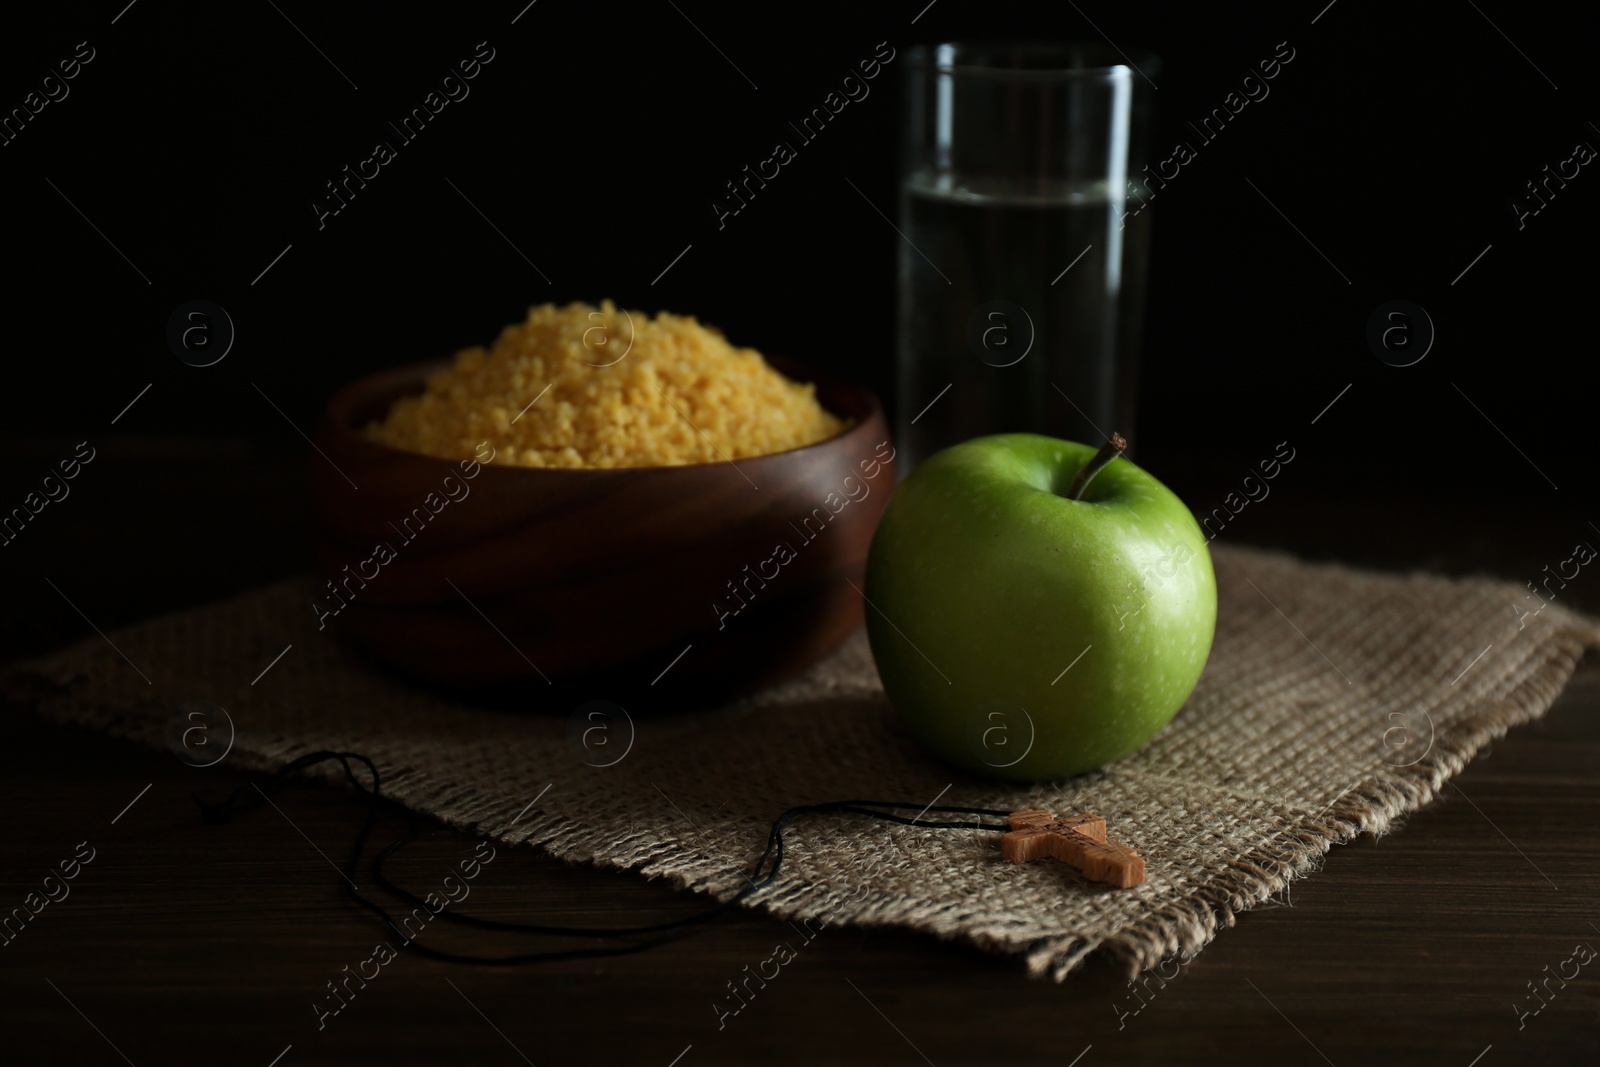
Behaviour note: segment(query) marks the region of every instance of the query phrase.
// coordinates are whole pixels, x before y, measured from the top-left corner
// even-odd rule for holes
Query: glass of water
[[[900,206],[902,233],[898,279],[897,426],[903,472],[944,446],[988,433],[1026,430],[1098,445],[1113,431],[1132,438],[1151,210],[1143,159],[1158,60],[1089,44],[951,44],[921,45],[910,52],[907,133]]]

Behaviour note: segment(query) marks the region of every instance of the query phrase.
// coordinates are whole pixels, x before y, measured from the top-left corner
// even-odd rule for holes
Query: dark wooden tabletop
[[[1592,1064],[1600,1051],[1600,969],[1572,970],[1575,945],[1600,945],[1600,670],[1591,656],[1545,720],[1514,731],[1391,835],[1334,848],[1322,869],[1242,917],[1199,956],[1134,989],[1114,961],[1096,958],[1061,985],[1028,979],[1020,962],[911,934],[826,927],[738,1014],[719,1024],[713,1006],[731,981],[798,933],[756,910],[728,915],[690,937],[639,955],[508,969],[438,963],[403,950],[318,1029],[327,983],[369,957],[384,931],[345,897],[337,870],[366,809],[355,796],[309,783],[284,790],[277,803],[222,826],[203,823],[190,793],[217,798],[251,778],[222,765],[198,771],[167,754],[48,723],[15,706],[0,717],[0,800],[7,814],[0,860],[0,908],[9,912],[87,841],[94,859],[0,951],[0,1062],[35,1064],[600,1063],[693,1067],[714,1063],[949,1064],[1275,1063]],[[234,593],[304,566],[303,457],[266,454],[245,443],[130,440],[106,443],[96,489],[52,506],[51,521],[6,547],[0,636],[9,656],[33,654],[158,612]],[[1320,556],[1343,555],[1376,565],[1530,577],[1579,535],[1536,509],[1414,507],[1402,500],[1327,491],[1311,499],[1285,493],[1236,536]],[[706,901],[627,874],[569,867],[526,849],[503,849],[472,889],[477,913],[524,921],[606,924],[687,916]],[[393,874],[420,887],[472,851],[474,839],[432,824],[394,863]],[[441,927],[425,935],[433,948],[496,952],[503,943]],[[7,481],[25,480],[54,443],[40,442],[3,455]],[[1593,609],[1599,596],[1574,588],[1573,603]],[[378,831],[384,841],[403,824],[392,817]],[[71,595],[80,616],[44,579]]]

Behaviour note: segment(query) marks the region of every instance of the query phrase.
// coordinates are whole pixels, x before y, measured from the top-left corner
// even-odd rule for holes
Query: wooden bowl
[[[415,364],[369,376],[343,388],[328,402],[311,462],[317,553],[326,582],[317,615],[387,666],[417,680],[448,689],[549,697],[552,702],[599,698],[681,706],[731,698],[794,675],[838,646],[863,620],[862,574],[871,537],[894,484],[893,451],[882,407],[869,391],[810,375],[786,360],[771,363],[793,379],[815,381],[819,402],[853,424],[835,438],[795,450],[729,462],[631,469],[545,469],[434,458],[372,442],[361,431],[402,396],[422,392],[426,378],[447,362]]]

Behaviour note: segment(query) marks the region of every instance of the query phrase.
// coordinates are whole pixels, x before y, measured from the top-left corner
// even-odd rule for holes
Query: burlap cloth
[[[914,929],[1025,958],[1031,972],[1061,979],[1097,947],[1114,952],[1135,969],[1200,950],[1225,923],[1317,865],[1333,843],[1388,829],[1395,819],[1423,804],[1490,739],[1545,712],[1600,631],[1596,622],[1553,605],[1519,619],[1525,590],[1508,583],[1378,575],[1250,551],[1216,548],[1219,624],[1209,664],[1189,703],[1158,738],[1132,758],[1065,782],[1021,788],[974,780],[927,759],[901,728],[881,692],[863,632],[801,678],[728,707],[671,716],[632,713],[636,734],[627,756],[609,767],[587,766],[568,741],[568,714],[517,714],[446,701],[376,670],[311,625],[309,579],[288,580],[222,603],[168,615],[108,635],[127,660],[100,637],[0,673],[0,690],[53,716],[161,746],[172,707],[189,698],[211,699],[228,709],[237,730],[229,765],[271,769],[306,751],[330,748],[368,753],[385,773],[387,795],[468,831],[514,843],[527,840],[565,859],[627,868],[725,899],[742,885],[777,813],[797,804],[852,798],[1098,813],[1147,859],[1148,883],[1128,891],[1095,886],[1055,860],[1020,866],[1001,861],[997,833],[898,826],[849,815],[818,816],[794,824],[780,878],[748,901],[782,916]],[[249,681],[291,641],[294,647],[253,686]]]

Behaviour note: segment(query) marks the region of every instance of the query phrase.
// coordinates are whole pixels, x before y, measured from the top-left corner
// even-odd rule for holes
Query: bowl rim
[[[889,429],[884,409],[877,395],[868,387],[815,371],[801,361],[762,352],[761,359],[788,380],[816,386],[817,402],[836,416],[855,419],[854,424],[822,440],[780,451],[742,458],[689,463],[623,467],[541,467],[476,460],[476,456],[449,458],[403,449],[369,438],[351,422],[353,411],[374,392],[393,391],[398,381],[414,377],[425,389],[428,375],[455,365],[453,356],[388,366],[345,383],[330,396],[324,407],[318,438],[331,435],[348,445],[368,450],[371,455],[385,454],[452,467],[468,462],[479,462],[484,469],[545,476],[635,476],[644,472],[695,471],[737,464],[763,465],[815,449],[838,445],[858,435],[868,426],[880,422]],[[823,402],[822,391],[852,395],[863,409],[860,415],[843,414]]]

